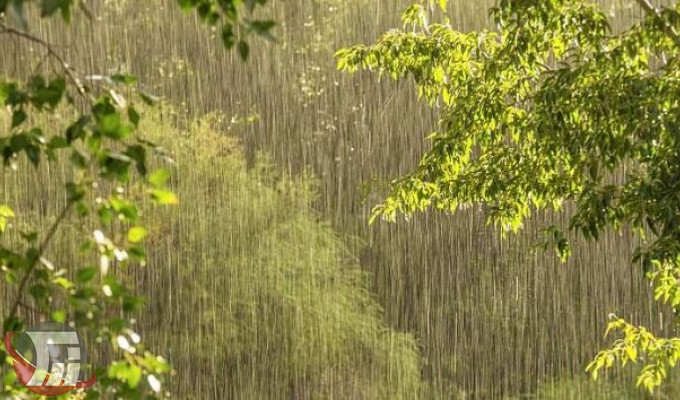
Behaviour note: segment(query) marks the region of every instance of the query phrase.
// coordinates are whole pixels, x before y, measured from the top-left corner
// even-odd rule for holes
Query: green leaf
[[[144,227],[138,226],[139,227],[134,227],[129,230],[127,234],[127,238],[128,242],[133,243],[138,243],[142,241],[146,237],[148,233],[146,229]]]
[[[14,213],[12,209],[5,205],[0,205],[0,234],[1,234],[5,233],[8,222],[8,220],[15,217]]]
[[[93,267],[89,267],[79,270],[76,274],[76,280],[81,283],[85,283],[91,281],[94,277],[96,274],[97,270],[98,269]]]
[[[76,210],[79,216],[84,217],[90,214],[90,209],[86,203],[82,201],[79,201],[76,206]]]
[[[22,330],[23,324],[22,320],[20,319],[16,316],[10,316],[4,320],[3,326],[5,332],[18,332]]]
[[[136,166],[138,173],[144,177],[147,173],[146,158],[146,148],[140,145],[130,145],[125,152],[125,154],[135,161]]]
[[[55,136],[50,139],[50,140],[48,144],[48,148],[53,149],[59,149],[69,147],[69,143],[67,139],[63,137],[59,136]]]
[[[38,233],[33,231],[34,232],[21,232],[21,236],[27,243],[32,244],[36,243],[39,237]]]
[[[57,11],[61,11],[63,17],[65,21],[69,22],[70,18],[70,9],[72,0],[42,0],[41,5],[41,17],[48,17],[52,15]]]
[[[128,85],[128,86],[133,85],[137,83],[137,77],[127,74],[115,74],[110,77],[112,81],[119,84]]]
[[[98,217],[100,222],[105,226],[109,226],[113,220],[114,214],[111,209],[110,207],[104,206],[105,207],[100,207],[98,210]]]
[[[131,107],[128,107],[128,117],[130,121],[135,127],[139,126],[140,119],[140,115],[137,111],[133,106],[129,106]]]
[[[40,148],[32,144],[28,144],[24,150],[30,162],[35,166],[39,165],[40,159],[40,155],[41,153]]]
[[[179,5],[182,10],[186,12],[191,11],[195,3],[195,1],[189,0],[177,0]]]
[[[50,292],[49,290],[46,286],[39,284],[37,284],[30,287],[29,292],[34,299],[39,303],[45,302]]]
[[[85,169],[88,165],[88,159],[86,154],[81,151],[75,149],[71,152],[70,159],[71,163],[76,167],[80,169]]]
[[[66,184],[68,196],[69,201],[79,201],[83,199],[86,193],[85,188],[81,185],[70,182]]]
[[[64,289],[69,289],[75,286],[74,285],[73,283],[67,279],[62,277],[58,277],[54,279],[54,283],[58,286]]]
[[[25,111],[22,109],[17,109],[13,111],[12,116],[11,128],[13,129],[24,123],[27,119],[27,115]]]
[[[270,40],[274,41],[274,37],[271,33],[272,28],[276,26],[275,21],[271,20],[257,20],[253,21],[249,21],[247,22],[251,30],[258,35]]]
[[[171,177],[171,173],[166,169],[161,168],[155,171],[149,176],[148,181],[154,188],[162,188]]]
[[[138,311],[145,303],[145,298],[141,296],[125,296],[123,300],[123,310],[126,312],[131,312]]]
[[[123,124],[121,115],[117,113],[112,113],[99,116],[97,128],[102,135],[114,140],[121,140],[127,137],[132,130],[129,126]]]
[[[250,47],[246,41],[240,40],[238,43],[238,52],[242,60],[247,60],[249,57],[250,51]]]
[[[271,20],[256,20],[254,21],[250,21],[250,26],[254,29],[256,33],[260,34],[268,32],[271,29],[276,25],[275,21]]]
[[[31,95],[31,102],[36,108],[41,109],[46,105],[52,110],[59,104],[62,99],[66,89],[66,82],[64,78],[58,78],[53,80],[47,85],[42,77],[34,77],[31,81],[30,85],[33,92]]]
[[[151,192],[151,196],[154,201],[158,204],[165,205],[175,205],[179,203],[178,199],[174,193],[170,191],[161,189],[152,189]]]
[[[140,91],[139,95],[143,102],[150,106],[152,106],[156,104],[160,100],[157,96],[151,95]]]
[[[15,215],[12,209],[9,207],[5,205],[0,205],[0,217],[10,218],[14,218],[16,216]]]
[[[132,388],[136,388],[138,385],[141,379],[142,375],[142,369],[136,365],[132,365],[129,367],[129,371],[127,375],[127,380],[128,386]]]
[[[23,133],[22,134],[18,134],[11,136],[9,145],[11,149],[15,154],[22,151],[29,145],[31,141],[29,136]]]
[[[117,180],[121,182],[125,182],[129,180],[129,167],[133,161],[132,158],[125,154],[114,152],[110,152],[100,159],[99,164],[102,169],[102,175],[109,179],[115,178]]]
[[[231,24],[227,24],[222,28],[221,33],[221,37],[225,48],[230,49],[232,49],[235,44],[236,40],[236,39],[235,35],[233,31],[233,27]]]
[[[127,250],[131,258],[136,261],[139,262],[145,261],[146,257],[146,253],[144,248],[141,246],[130,246]]]
[[[70,144],[76,140],[84,138],[86,133],[86,128],[91,120],[91,116],[81,116],[77,121],[67,128],[66,135],[67,142]]]
[[[14,89],[14,86],[11,84],[0,82],[0,106],[2,106],[6,105],[6,103],[11,93]]]
[[[112,197],[108,200],[110,204],[119,216],[122,216],[125,221],[130,222],[134,222],[138,219],[139,215],[136,205],[123,199],[116,197]]]
[[[142,369],[135,365],[131,365],[126,362],[114,362],[109,366],[108,370],[108,374],[109,378],[112,378],[126,383],[131,389],[135,389],[138,385],[141,379],[142,375]]]
[[[57,322],[64,323],[66,322],[67,315],[66,311],[62,310],[56,310],[51,313],[51,316],[52,320]]]
[[[114,317],[109,320],[109,328],[110,328],[112,332],[119,332],[123,330],[128,326],[128,321],[126,320],[127,319]]]

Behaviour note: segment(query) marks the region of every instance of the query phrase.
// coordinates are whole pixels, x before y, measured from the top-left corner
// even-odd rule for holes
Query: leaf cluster
[[[431,208],[451,213],[471,203],[482,203],[491,221],[506,231],[517,232],[536,209],[559,209],[566,201],[577,206],[568,228],[596,241],[606,229],[629,227],[643,240],[633,259],[641,263],[655,285],[656,298],[667,300],[677,309],[680,244],[680,103],[676,94],[680,91],[680,49],[672,33],[680,26],[680,8],[666,8],[646,15],[642,21],[619,33],[613,33],[603,10],[593,2],[582,0],[502,0],[489,12],[497,29],[477,32],[457,32],[448,22],[430,23],[426,7],[419,3],[404,12],[405,29],[388,31],[372,45],[358,45],[336,52],[338,68],[352,72],[365,69],[388,75],[392,80],[413,79],[421,98],[439,111],[438,129],[428,137],[431,145],[415,170],[394,180],[384,201],[373,209],[373,217],[394,221],[398,215],[409,215]],[[564,261],[571,251],[563,233],[554,227],[548,233]]]

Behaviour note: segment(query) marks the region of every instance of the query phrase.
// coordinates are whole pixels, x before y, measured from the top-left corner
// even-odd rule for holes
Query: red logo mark
[[[69,392],[75,389],[86,388],[92,386],[95,382],[95,375],[93,370],[91,378],[84,382],[78,382],[74,384],[63,379],[63,373],[38,372],[45,376],[40,385],[35,385],[35,377],[39,378],[43,375],[36,375],[37,368],[29,362],[20,354],[14,349],[11,343],[11,338],[17,332],[12,332],[7,335],[4,340],[6,348],[13,360],[14,369],[17,376],[23,385],[31,391],[39,395],[48,396],[58,396]],[[59,383],[55,385],[55,380]]]

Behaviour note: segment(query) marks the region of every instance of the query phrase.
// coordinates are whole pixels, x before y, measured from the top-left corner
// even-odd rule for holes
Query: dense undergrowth
[[[313,210],[315,183],[310,176],[290,177],[273,170],[264,157],[259,157],[248,168],[239,144],[219,131],[220,119],[215,116],[189,123],[186,132],[181,132],[156,119],[147,128],[151,138],[164,141],[176,160],[175,189],[182,201],[179,212],[155,219],[159,230],[151,239],[156,252],[151,265],[161,283],[149,285],[153,312],[148,315],[147,322],[160,347],[170,349],[174,365],[182,372],[176,377],[182,393],[200,398],[203,391],[228,394],[227,398],[380,398],[407,399],[416,397],[420,384],[418,351],[413,336],[395,331],[383,322],[380,308],[369,293],[366,278],[340,237]],[[173,327],[162,331],[154,327]]]
[[[315,209],[316,179],[309,173],[293,177],[276,169],[265,155],[257,155],[249,164],[237,140],[223,133],[224,117],[214,114],[195,120],[183,118],[167,105],[159,111],[146,110],[142,137],[162,146],[160,164],[173,171],[171,184],[181,200],[179,207],[169,210],[144,204],[141,211],[150,231],[148,264],[122,270],[114,263],[106,268],[134,285],[147,299],[144,309],[136,314],[138,330],[151,349],[166,356],[176,370],[167,388],[175,398],[286,399],[466,399],[480,394],[462,392],[454,382],[436,384],[422,375],[423,365],[415,336],[397,331],[384,322],[382,310],[369,291],[368,278],[344,238],[336,233]],[[3,176],[4,188],[14,187],[16,178],[28,182],[18,190],[4,190],[3,195],[17,205],[22,218],[18,226],[52,219],[58,199],[58,183],[68,178],[70,171],[62,163],[42,164],[42,172],[24,168]],[[535,393],[515,397],[543,399],[649,399],[648,395],[630,385],[605,380],[597,383],[580,379],[565,379],[542,384]],[[86,216],[64,226],[49,255],[56,265],[82,261],[76,236],[96,227]],[[111,350],[93,343],[96,363],[106,363]],[[99,187],[100,192],[114,190],[135,193],[135,184],[124,187]],[[677,391],[671,379],[655,398]]]

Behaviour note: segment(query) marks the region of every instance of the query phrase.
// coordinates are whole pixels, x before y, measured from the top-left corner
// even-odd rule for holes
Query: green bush
[[[156,232],[150,240],[154,251],[150,266],[159,281],[144,290],[152,292],[151,309],[145,324],[160,348],[167,347],[178,373],[177,382],[181,395],[201,397],[216,393],[218,397],[250,399],[293,398],[414,399],[420,389],[420,369],[418,353],[412,336],[394,331],[382,321],[380,309],[368,291],[366,277],[343,242],[313,209],[315,182],[308,176],[293,178],[274,172],[265,157],[257,157],[250,169],[237,143],[219,132],[220,119],[213,116],[190,124],[185,133],[173,129],[159,117],[143,130],[154,140],[163,141],[177,162],[174,189],[182,201],[178,214],[152,217]]]

